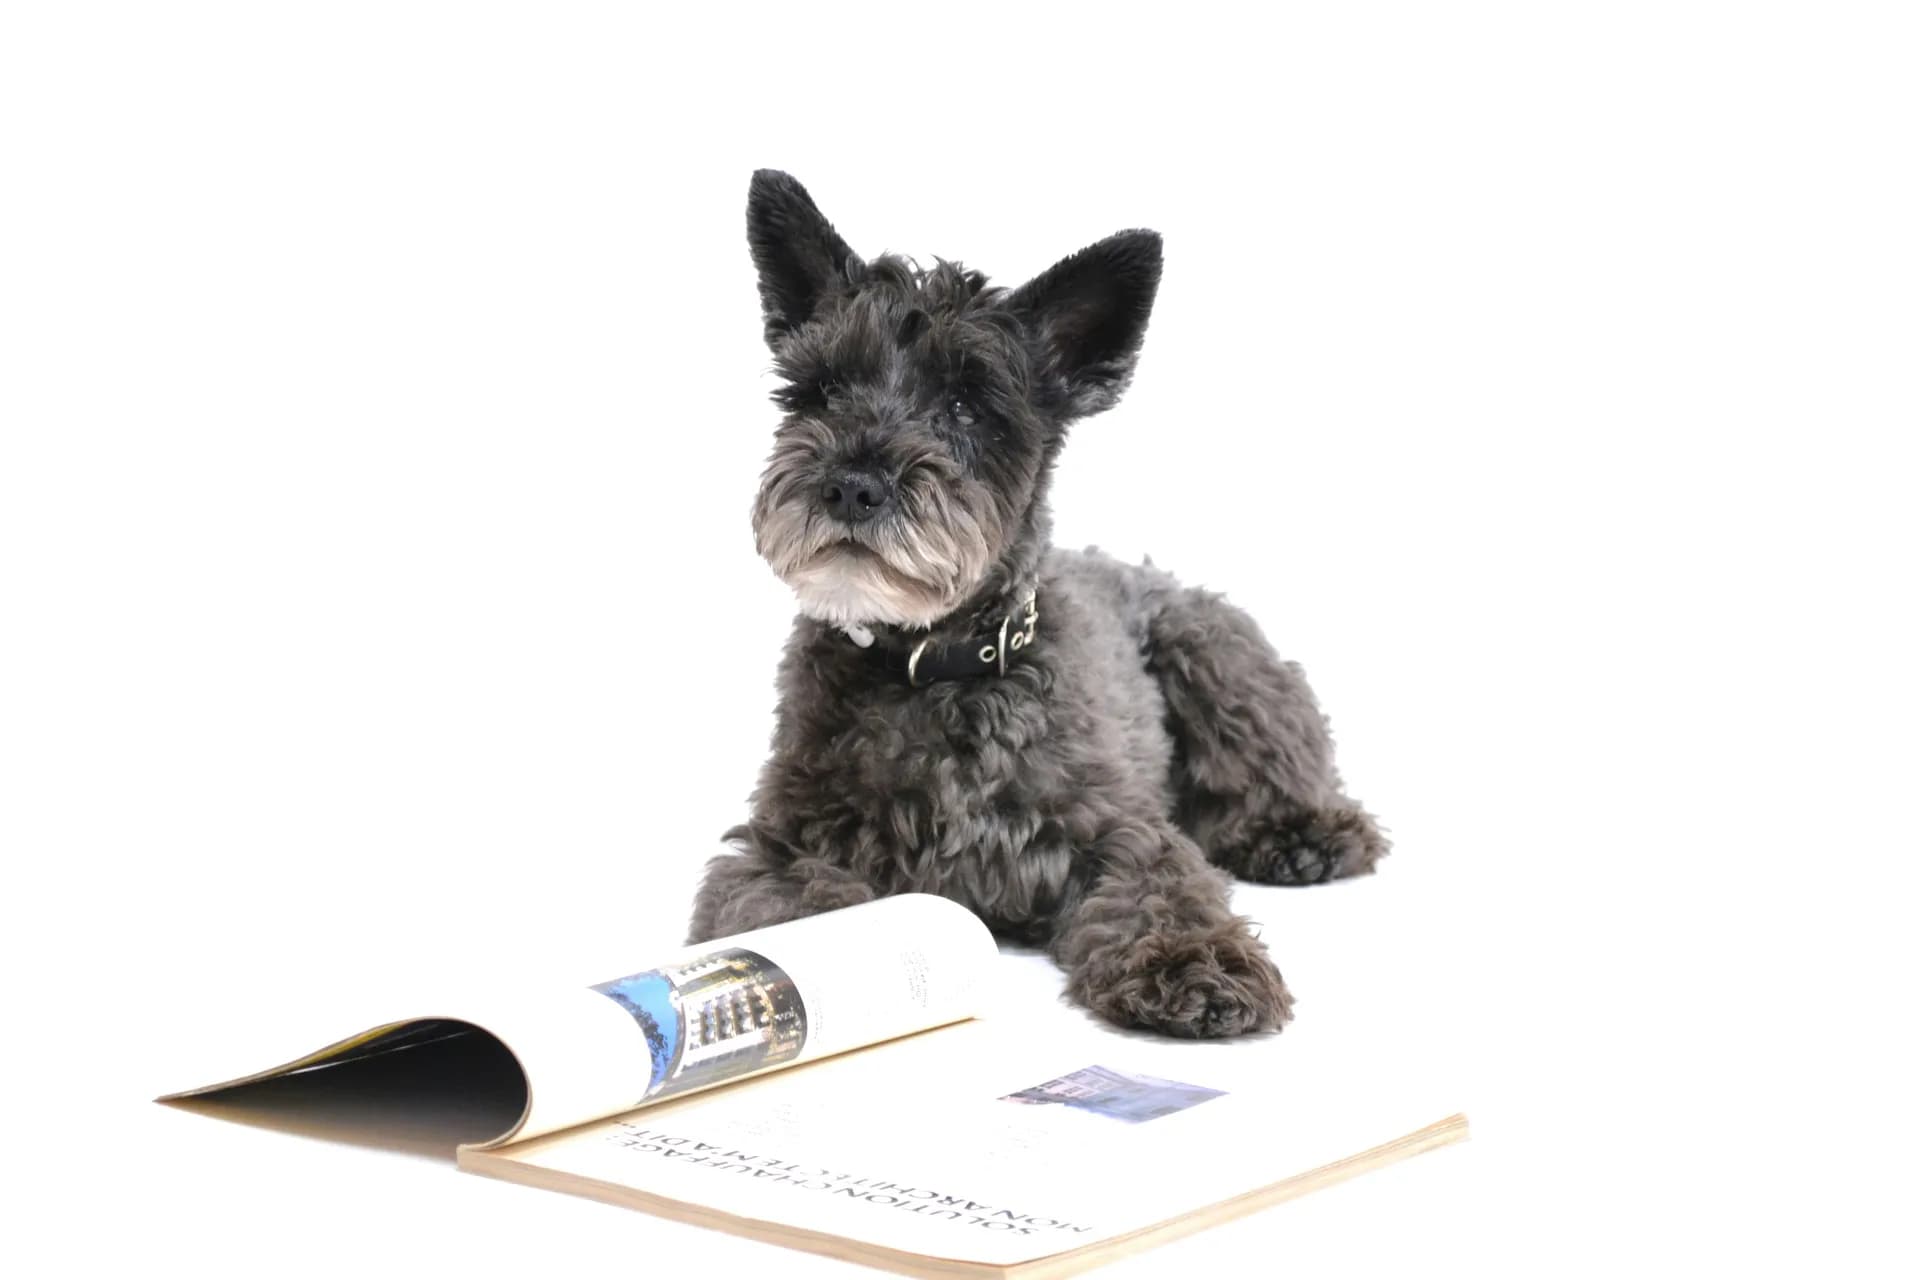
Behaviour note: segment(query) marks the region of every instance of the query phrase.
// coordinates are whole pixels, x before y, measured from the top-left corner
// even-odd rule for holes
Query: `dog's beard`
[[[898,572],[889,563],[856,543],[831,545],[782,577],[794,590],[803,614],[841,627],[880,623],[907,626],[927,626],[951,610],[946,596]]]
[[[829,518],[817,508],[811,473],[770,471],[755,508],[754,525],[758,552],[794,591],[803,614],[839,626],[878,624],[926,628],[954,610],[984,577],[992,561],[999,530],[991,501],[965,502],[955,490],[968,482],[939,474],[933,466],[922,466],[901,476],[893,509],[867,524],[849,525]]]

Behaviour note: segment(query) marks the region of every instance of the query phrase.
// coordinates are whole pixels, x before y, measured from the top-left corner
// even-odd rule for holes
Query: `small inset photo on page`
[[[1222,1095],[1223,1091],[1093,1065],[1005,1096],[999,1100],[1028,1105],[1057,1104],[1134,1124],[1176,1113]]]

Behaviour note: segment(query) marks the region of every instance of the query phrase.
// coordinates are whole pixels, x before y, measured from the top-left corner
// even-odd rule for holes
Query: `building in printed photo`
[[[685,1036],[675,1079],[697,1075],[709,1079],[723,1078],[791,1060],[804,1046],[806,1030],[804,1011],[798,992],[786,975],[757,955],[743,950],[730,950],[706,957],[691,965],[665,971],[673,981],[684,1020]]]
[[[653,1059],[645,1097],[681,1092],[792,1060],[802,1051],[806,1037],[805,1009],[797,988],[783,971],[752,951],[732,948],[701,955],[684,963],[600,984],[594,988],[621,1004],[643,1029]]]

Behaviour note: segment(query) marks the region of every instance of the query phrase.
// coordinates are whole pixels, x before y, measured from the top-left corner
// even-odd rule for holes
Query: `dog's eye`
[[[959,426],[968,427],[974,425],[975,418],[970,407],[964,400],[957,398],[951,401],[947,409],[948,414]]]

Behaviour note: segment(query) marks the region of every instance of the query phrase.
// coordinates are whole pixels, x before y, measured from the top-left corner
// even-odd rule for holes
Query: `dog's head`
[[[766,334],[783,384],[773,397],[785,412],[753,512],[757,549],[796,593],[804,613],[831,623],[930,627],[985,589],[1020,556],[1032,557],[1045,538],[1045,480],[1069,422],[1114,405],[1131,376],[1161,272],[1160,238],[1151,231],[1122,232],[1072,255],[1016,290],[988,287],[985,275],[942,260],[930,271],[891,255],[865,262],[841,239],[800,184],[782,172],[756,172],[749,195],[748,232],[762,299]]]

